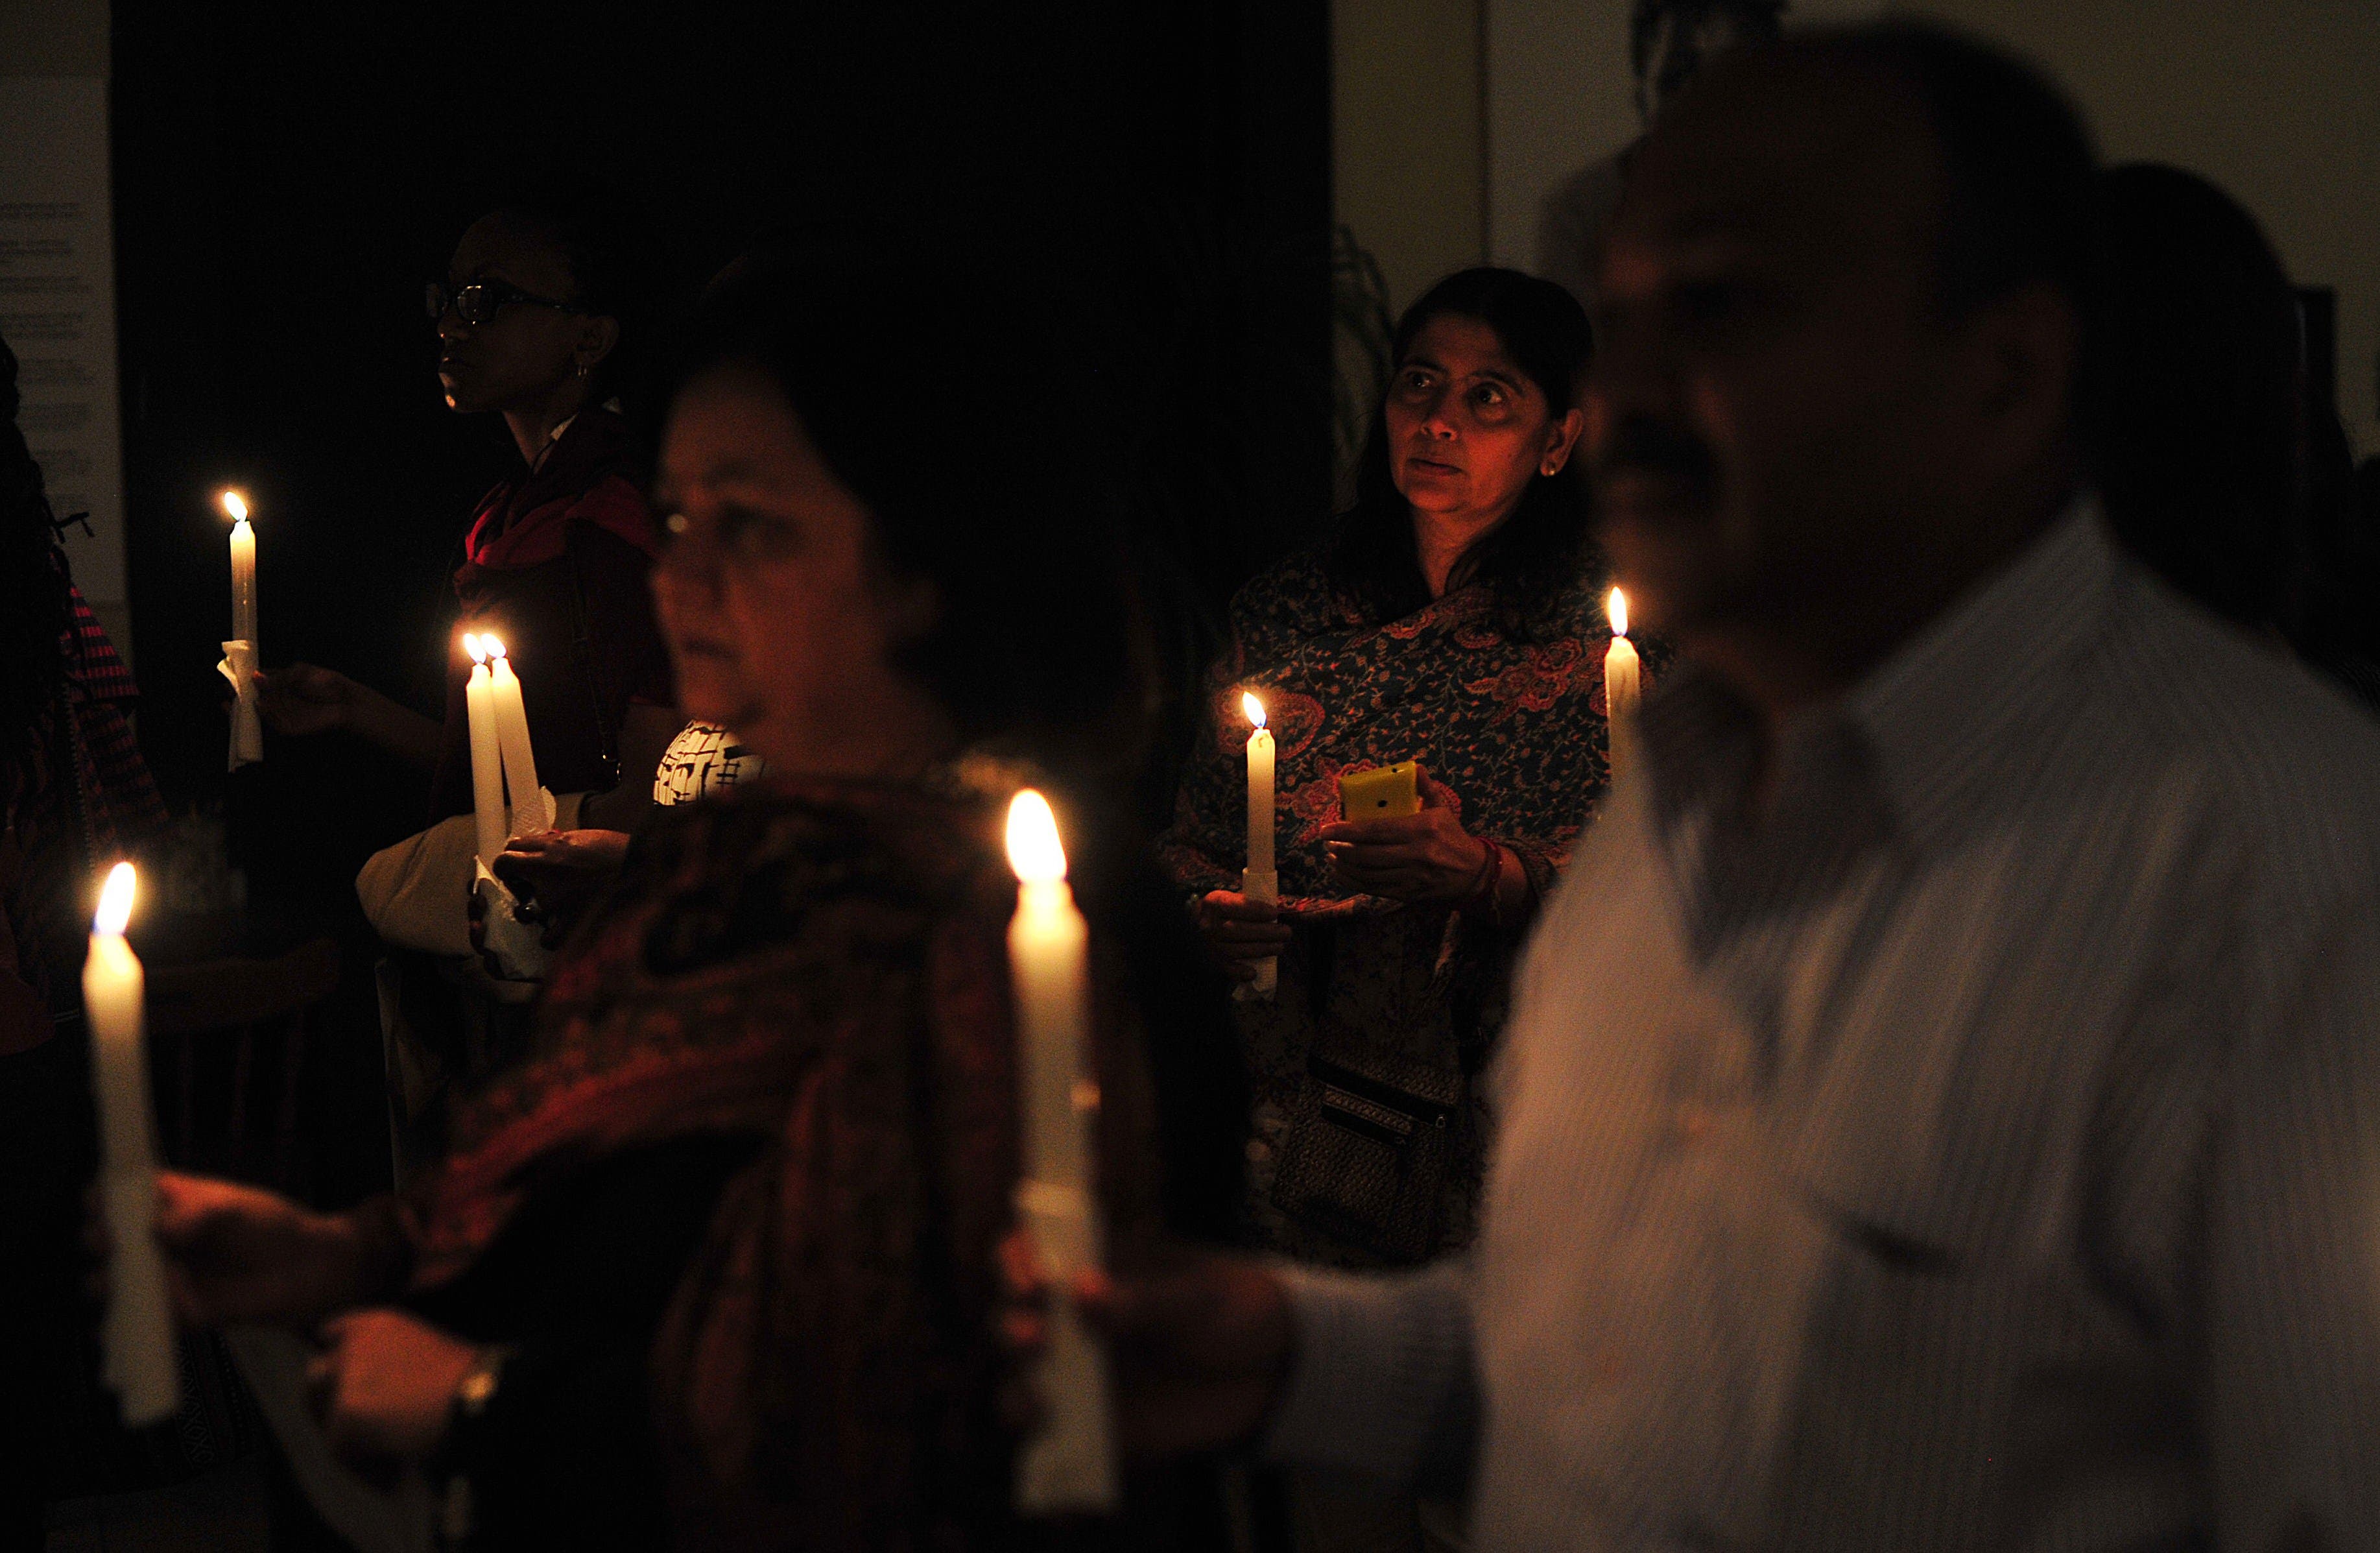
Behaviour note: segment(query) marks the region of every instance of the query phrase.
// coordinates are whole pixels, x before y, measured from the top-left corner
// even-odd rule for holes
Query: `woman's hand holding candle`
[[[1194,905],[1194,920],[1208,945],[1220,960],[1227,974],[1239,982],[1253,982],[1262,962],[1276,959],[1291,939],[1291,928],[1279,921],[1279,906],[1275,901],[1256,899],[1238,892],[1219,890],[1207,893]]]
[[[285,736],[307,737],[350,728],[358,703],[368,691],[344,674],[300,662],[268,674],[259,673],[255,678],[265,724]]]
[[[295,663],[254,678],[263,723],[284,737],[310,737],[341,730],[352,733],[415,766],[434,767],[443,740],[439,724],[336,671],[306,663]]]
[[[383,1226],[356,1214],[317,1214],[265,1190],[208,1178],[164,1171],[158,1176],[154,1235],[166,1253],[168,1278],[182,1319],[202,1327],[252,1322],[308,1327],[326,1315],[374,1295],[391,1282],[402,1259],[402,1242],[393,1223]]]

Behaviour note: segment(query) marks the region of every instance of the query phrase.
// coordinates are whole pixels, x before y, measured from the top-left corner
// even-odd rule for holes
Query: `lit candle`
[[[178,1376],[164,1268],[152,1226],[156,1188],[144,1030],[144,972],[124,935],[138,882],[131,863],[119,862],[110,872],[94,919],[81,983],[101,1127],[103,1199],[112,1241],[108,1301],[103,1329],[106,1382],[118,1393],[127,1425],[147,1425],[172,1415],[179,1407]]]
[[[553,814],[540,788],[525,714],[521,684],[510,665],[505,647],[498,638],[483,633],[479,639],[489,658],[494,719],[503,771],[511,806],[508,835],[516,837],[551,829]]]
[[[232,639],[254,645],[258,641],[256,593],[256,543],[249,519],[249,510],[242,492],[226,489],[220,497],[223,509],[233,520],[230,536],[233,601]]]
[[[1050,807],[1041,794],[1029,789],[1017,792],[1009,809],[1006,841],[1009,858],[1021,884],[1008,940],[1020,1057],[1024,1155],[1017,1209],[1054,1284],[1049,1340],[1036,1379],[1048,1416],[1017,1460],[1018,1509],[1028,1515],[1106,1510],[1118,1499],[1106,1360],[1067,1296],[1076,1275],[1104,1259],[1094,1163],[1099,1087],[1088,1062],[1089,1003],[1087,966],[1087,928],[1066,881],[1066,861]]]
[[[1246,862],[1242,884],[1242,896],[1254,901],[1273,902],[1278,900],[1278,878],[1275,857],[1275,740],[1266,724],[1267,715],[1263,703],[1253,693],[1243,692],[1244,710],[1254,727],[1246,746],[1247,821]],[[1253,997],[1271,997],[1277,989],[1278,959],[1268,958],[1257,962],[1254,980],[1246,985]]]
[[[218,667],[233,686],[236,698],[232,717],[227,769],[261,760],[262,742],[254,677],[261,665],[257,644],[256,545],[244,494],[226,489],[220,495],[221,509],[233,520],[229,542],[232,571],[233,615],[230,639],[223,642],[224,657]]]
[[[1621,771],[1634,763],[1634,724],[1641,700],[1641,660],[1635,648],[1627,638],[1628,624],[1627,603],[1623,591],[1615,585],[1608,594],[1607,607],[1612,636],[1604,663],[1604,681],[1606,693],[1609,765],[1611,780],[1616,784]]]
[[[472,772],[478,856],[482,865],[490,868],[504,850],[507,833],[503,775],[492,679],[488,665],[489,653],[479,635],[466,632],[460,640],[474,664],[466,689]]]

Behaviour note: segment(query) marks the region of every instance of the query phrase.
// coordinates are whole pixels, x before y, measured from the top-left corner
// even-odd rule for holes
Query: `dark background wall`
[[[1022,6],[306,5],[276,0],[116,0],[114,23],[115,140],[130,577],[145,747],[170,797],[188,802],[222,795],[224,724],[212,666],[227,610],[227,559],[212,492],[240,483],[257,506],[267,666],[300,658],[332,666],[431,711],[445,621],[445,575],[470,505],[517,460],[501,426],[443,410],[419,297],[464,226],[522,177],[598,175],[640,206],[662,238],[658,268],[683,295],[758,231],[876,220],[931,228],[953,288],[1023,273],[1061,305],[1055,349],[1080,363],[1080,398],[1050,406],[1048,455],[1113,465],[1127,486],[1133,518],[1175,556],[1203,607],[1322,520],[1329,502],[1329,31],[1322,0],[1035,4]],[[340,884],[365,852],[411,827],[410,782],[356,748],[273,746],[264,766],[232,778],[231,802],[257,882]],[[999,385],[919,385],[924,422]]]

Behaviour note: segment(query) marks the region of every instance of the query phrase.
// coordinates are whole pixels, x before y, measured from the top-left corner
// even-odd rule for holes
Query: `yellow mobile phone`
[[[1349,820],[1409,816],[1421,811],[1415,764],[1410,760],[1381,767],[1343,774],[1338,778],[1344,817]]]

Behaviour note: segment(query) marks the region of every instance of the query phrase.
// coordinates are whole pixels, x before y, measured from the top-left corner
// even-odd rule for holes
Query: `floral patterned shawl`
[[[1270,1204],[1271,1172],[1318,1035],[1333,1017],[1415,1062],[1476,1072],[1500,1023],[1512,945],[1442,907],[1409,906],[1352,892],[1332,881],[1319,828],[1340,818],[1339,776],[1412,758],[1451,791],[1463,829],[1510,848],[1542,897],[1602,796],[1609,771],[1602,666],[1609,629],[1584,587],[1564,600],[1565,627],[1535,642],[1506,635],[1486,586],[1460,588],[1404,618],[1375,626],[1330,581],[1318,553],[1293,557],[1247,584],[1232,605],[1232,646],[1211,675],[1207,713],[1160,856],[1186,892],[1237,888],[1245,862],[1246,722],[1240,692],[1252,689],[1265,703],[1277,745],[1277,862],[1284,916],[1302,930],[1281,960],[1281,993],[1273,1002],[1235,1005],[1257,1101],[1249,1209],[1257,1238],[1291,1253],[1361,1263],[1364,1255],[1283,1218]],[[1463,1168],[1442,1215],[1442,1247],[1466,1242],[1486,1122],[1474,1105]]]

